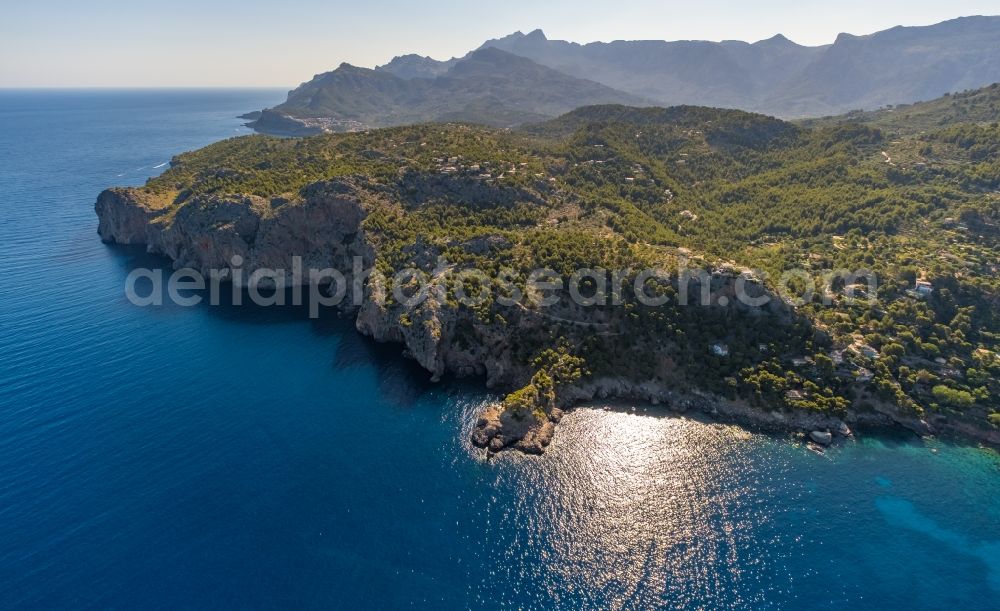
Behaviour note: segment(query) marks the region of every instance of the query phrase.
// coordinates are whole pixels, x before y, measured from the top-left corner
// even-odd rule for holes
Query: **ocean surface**
[[[818,456],[791,439],[637,406],[578,409],[567,416],[544,458],[507,455],[488,462],[466,442],[477,411],[494,397],[472,382],[433,384],[393,346],[378,346],[356,334],[350,321],[331,317],[312,322],[302,309],[219,306],[140,308],[124,299],[124,278],[133,267],[170,265],[137,249],[103,245],[96,234],[93,200],[108,185],[137,185],[163,170],[173,154],[247,132],[235,115],[281,101],[282,91],[0,91],[0,609],[177,608],[796,609],[1000,609],[1000,459],[993,451],[906,436],[862,438]]]

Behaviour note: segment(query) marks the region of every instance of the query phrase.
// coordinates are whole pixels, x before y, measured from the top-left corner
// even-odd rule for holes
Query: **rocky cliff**
[[[113,188],[101,193],[95,206],[99,220],[98,233],[105,242],[123,244],[145,244],[148,252],[170,257],[175,269],[192,268],[207,277],[214,272],[245,287],[259,270],[284,271],[284,287],[309,283],[308,270],[336,269],[351,286],[357,272],[372,269],[377,253],[362,224],[378,195],[348,180],[319,182],[305,189],[301,201],[268,200],[252,196],[194,197],[177,208],[139,188]],[[365,280],[359,303],[348,295],[341,306],[355,311],[358,331],[378,341],[404,344],[406,353],[431,373],[435,381],[448,371],[462,376],[484,376],[489,387],[514,385],[531,374],[512,363],[510,335],[493,324],[481,322],[470,311],[441,304],[437,297],[410,308],[394,302],[380,275],[376,274]],[[257,284],[262,288],[274,288],[270,274]],[[436,297],[440,285],[436,279],[431,290]],[[296,267],[304,271],[299,276],[292,273]],[[516,313],[511,318],[518,325]]]
[[[349,299],[344,304],[355,311],[358,331],[380,342],[402,343],[406,352],[437,380],[446,374],[483,377],[489,387],[516,389],[522,403],[514,405],[509,400],[485,411],[474,429],[472,442],[493,452],[512,447],[530,453],[541,453],[549,443],[564,409],[582,401],[611,398],[630,399],[662,403],[677,411],[698,410],[773,428],[839,431],[845,424],[875,426],[897,423],[924,434],[943,429],[1000,444],[1000,439],[981,436],[984,431],[963,429],[960,423],[936,422],[934,426],[915,418],[901,416],[889,409],[872,413],[849,412],[842,418],[817,413],[768,411],[684,388],[682,372],[663,351],[669,340],[645,346],[648,358],[663,362],[657,379],[648,379],[623,369],[618,375],[559,379],[541,374],[538,365],[523,357],[523,345],[545,339],[553,325],[579,343],[620,326],[619,310],[592,310],[564,299],[544,310],[519,303],[505,308],[500,316],[475,311],[448,300],[447,268],[434,270],[427,299],[410,307],[391,297],[385,278],[376,273],[356,278],[357,270],[373,268],[379,256],[378,246],[363,222],[375,207],[395,205],[389,195],[359,178],[320,181],[303,189],[295,201],[243,195],[197,195],[179,203],[141,188],[115,188],[102,192],[95,205],[102,240],[122,244],[145,244],[149,252],[168,256],[176,268],[193,268],[207,277],[213,270],[246,287],[258,270],[284,270],[284,286],[309,283],[308,275],[295,275],[295,258],[301,258],[301,269],[337,269],[349,284],[364,282],[360,301]],[[693,302],[699,300],[703,287],[709,287],[714,309],[731,309],[737,316],[766,317],[775,324],[787,324],[794,315],[790,308],[758,282],[725,265],[708,274],[688,279],[687,292]],[[437,252],[419,241],[405,249],[413,262],[430,270],[435,264]],[[470,252],[479,252],[504,239],[488,235],[459,245]],[[734,297],[739,285],[750,297],[769,296],[767,308],[751,308]]]
[[[246,287],[257,270],[285,270],[285,287],[310,282],[306,275],[293,276],[294,257],[301,257],[301,270],[335,268],[351,283],[360,263],[366,270],[376,262],[376,246],[362,224],[373,206],[392,205],[360,179],[317,182],[303,190],[300,200],[290,201],[243,195],[194,196],[180,204],[138,188],[117,188],[104,191],[95,204],[102,240],[122,244],[145,244],[149,252],[168,256],[176,268],[191,268],[204,274],[219,273]],[[360,303],[347,300],[345,306],[356,309],[356,329],[379,342],[396,342],[437,380],[446,373],[483,377],[488,387],[515,388],[527,384],[535,370],[514,353],[524,337],[541,337],[554,321],[580,321],[580,333],[591,333],[591,324],[610,324],[587,322],[592,313],[566,299],[543,311],[519,305],[505,309],[502,319],[486,317],[447,301],[443,270],[431,280],[430,298],[410,308],[393,300],[384,278],[376,273],[366,278]],[[504,421],[492,430],[478,427],[476,442],[496,450],[508,446],[539,453],[551,438],[560,411],[549,409],[541,421],[515,419],[501,410],[486,415]],[[739,276],[731,270],[717,270],[709,281],[716,296],[731,296]],[[437,259],[435,250],[419,242],[408,248],[415,263],[431,269]],[[560,392],[560,404],[567,405],[599,394],[585,385]],[[641,385],[628,385],[624,376],[612,396],[646,398]],[[460,245],[471,252],[483,252],[503,238],[486,236]],[[693,296],[700,294],[700,285],[693,279],[688,292]],[[482,189],[477,183],[467,195],[474,200]],[[759,285],[749,290],[753,295],[765,290]],[[783,309],[780,300],[772,308]],[[733,298],[733,307],[743,307]]]
[[[98,232],[102,240],[121,244],[145,244],[149,252],[165,255],[173,260],[175,269],[192,268],[207,276],[214,270],[226,273],[237,285],[246,286],[256,270],[285,270],[285,287],[308,283],[307,277],[293,277],[294,257],[301,257],[302,270],[334,268],[349,276],[353,271],[355,257],[359,257],[367,268],[374,260],[374,252],[366,239],[361,225],[367,214],[366,199],[372,198],[351,182],[341,180],[317,183],[304,190],[301,201],[290,202],[282,199],[268,200],[253,196],[195,196],[177,208],[139,188],[114,188],[101,193],[95,206],[99,221]]]

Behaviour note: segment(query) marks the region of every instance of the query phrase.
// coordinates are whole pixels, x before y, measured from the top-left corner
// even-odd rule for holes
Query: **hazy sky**
[[[898,25],[925,25],[959,16],[1000,13],[998,0],[735,0],[622,0],[595,2],[584,0],[440,1],[426,4],[401,0],[363,0],[350,3],[318,0],[253,0],[231,1],[159,0],[12,0],[0,8],[0,87],[69,86],[293,86],[343,62],[372,67],[399,54],[414,52],[440,59],[464,54],[487,39],[542,27],[548,37],[581,42],[622,39],[737,39],[755,41],[781,32],[798,43],[813,45],[832,42],[838,32],[864,34]]]

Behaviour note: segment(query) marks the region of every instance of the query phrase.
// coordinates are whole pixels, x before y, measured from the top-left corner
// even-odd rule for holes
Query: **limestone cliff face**
[[[285,286],[309,283],[308,269],[336,269],[352,284],[357,265],[366,270],[374,265],[376,250],[361,226],[368,213],[371,194],[348,181],[327,181],[305,188],[301,202],[276,202],[248,195],[195,197],[176,209],[140,189],[128,188],[106,189],[94,205],[99,219],[99,234],[103,241],[124,244],[145,244],[149,252],[162,254],[173,260],[174,268],[192,268],[207,276],[212,269],[224,272],[236,283],[246,287],[256,270],[286,270]],[[449,371],[461,376],[484,375],[488,386],[517,386],[530,376],[530,371],[512,364],[510,341],[516,330],[481,322],[467,310],[449,305],[437,296],[438,284],[433,285],[431,297],[412,307],[397,303],[387,295],[383,280],[376,274],[368,279],[357,314],[356,328],[377,341],[404,344],[406,352],[437,379]],[[293,257],[300,257],[303,276],[292,276]],[[348,307],[356,305],[349,297],[343,304]],[[239,267],[242,273],[233,276],[233,267]],[[240,257],[240,264],[235,266],[233,257]],[[258,285],[269,287],[265,278]]]
[[[369,281],[364,300],[357,314],[356,325],[358,331],[380,342],[392,342],[404,344],[407,354],[432,374],[432,379],[439,380],[447,371],[459,376],[484,376],[488,387],[507,387],[521,384],[532,375],[527,367],[515,365],[511,352],[511,339],[526,330],[528,323],[519,319],[514,319],[513,326],[482,322],[466,309],[453,307],[434,293],[440,288],[438,284],[432,284],[429,297],[416,306],[394,303],[386,296],[382,279],[374,275]]]
[[[124,244],[149,244],[152,231],[151,223],[162,213],[162,208],[152,197],[137,189],[125,188],[112,188],[101,193],[95,205],[95,210],[99,219],[98,232],[103,241]]]
[[[388,305],[384,294],[385,288],[379,278],[372,278],[369,283],[366,298],[361,305],[356,322],[356,329],[380,342],[394,342],[404,344],[409,355],[433,375],[433,379],[437,380],[445,373],[444,350],[453,332],[455,315],[444,311],[434,299],[428,299],[416,307],[407,308],[402,305]]]
[[[302,270],[334,268],[349,276],[353,269],[354,257],[360,257],[364,267],[373,263],[374,253],[360,226],[367,215],[366,203],[353,184],[342,180],[313,184],[298,202],[270,201],[254,196],[201,196],[193,198],[176,209],[163,205],[140,189],[108,189],[100,195],[95,206],[99,221],[98,233],[104,241],[125,244],[146,244],[148,251],[171,257],[175,268],[188,267],[207,275],[210,270],[227,270],[234,282],[245,287],[255,270],[284,270],[285,286],[309,283],[307,276],[293,276],[293,257],[301,257]],[[264,278],[259,284],[265,287],[275,284],[272,278]],[[234,267],[241,267],[242,273],[232,274]]]

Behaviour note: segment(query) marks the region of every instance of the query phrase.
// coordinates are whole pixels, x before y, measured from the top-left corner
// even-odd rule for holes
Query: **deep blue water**
[[[465,441],[477,409],[494,398],[470,384],[433,385],[393,347],[376,347],[335,317],[311,322],[301,309],[221,306],[138,308],[125,301],[123,283],[130,268],[165,263],[138,250],[105,246],[97,238],[93,200],[107,185],[140,184],[176,153],[246,132],[234,115],[282,100],[279,91],[7,92],[0,98],[0,608],[93,608],[606,608],[997,609],[1000,598],[1000,460],[992,451],[908,438],[866,438],[818,457],[792,441],[643,409],[579,409],[565,419],[548,454],[541,458],[506,456],[487,464]]]

